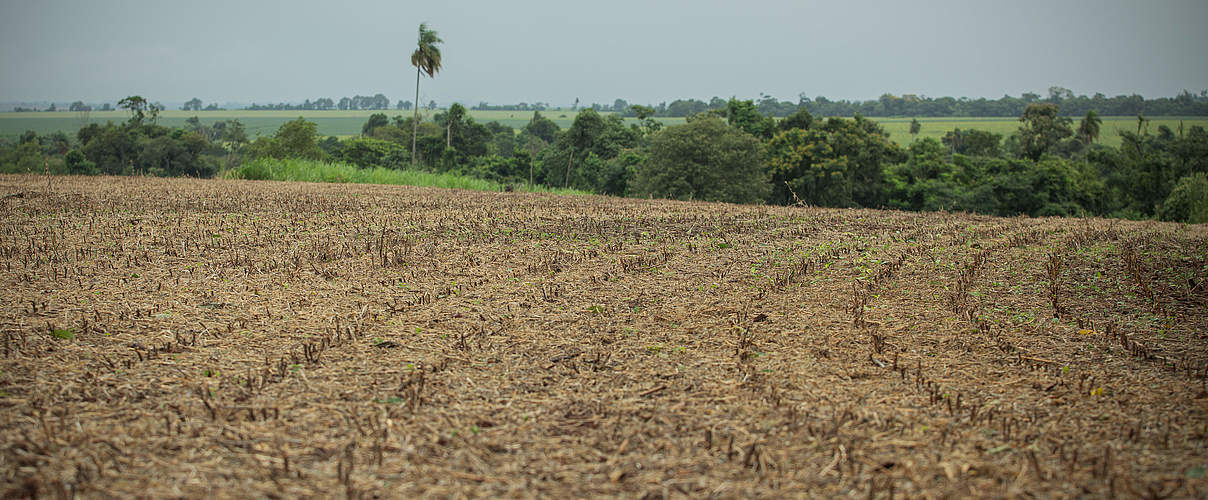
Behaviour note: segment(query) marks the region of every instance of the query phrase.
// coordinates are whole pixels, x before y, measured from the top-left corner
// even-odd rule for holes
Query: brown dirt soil
[[[691,498],[1208,496],[1208,389],[1208,227],[1090,219],[999,218],[961,214],[750,206],[371,186],[121,178],[59,178],[0,176],[0,331],[0,495],[66,497],[566,497]]]

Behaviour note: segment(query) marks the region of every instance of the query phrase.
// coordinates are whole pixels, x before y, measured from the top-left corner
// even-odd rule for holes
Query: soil
[[[756,206],[377,186],[175,179],[0,176],[0,495],[7,497],[464,497],[787,498],[1208,496],[1208,227],[1099,219],[1001,218],[967,214]]]

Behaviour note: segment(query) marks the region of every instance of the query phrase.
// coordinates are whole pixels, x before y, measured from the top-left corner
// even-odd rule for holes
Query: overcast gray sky
[[[617,97],[643,103],[686,97],[757,97],[761,92],[794,101],[799,93],[836,99],[873,99],[884,93],[998,98],[1060,85],[1081,94],[1172,96],[1185,88],[1194,92],[1208,88],[1208,1],[1120,0],[1084,1],[964,1],[620,0],[589,2],[529,0],[495,1],[169,1],[0,0],[0,100],[112,101],[135,93],[163,103],[198,97],[207,102],[274,102],[383,93],[393,100],[413,99],[416,72],[409,62],[419,22],[427,20],[443,39],[444,71],[421,84],[421,100],[506,103],[545,101],[559,106],[574,101],[610,103]]]

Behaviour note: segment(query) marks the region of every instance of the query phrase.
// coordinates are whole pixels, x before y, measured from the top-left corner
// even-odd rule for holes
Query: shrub
[[[1182,177],[1170,194],[1163,203],[1159,211],[1160,220],[1194,223],[1208,223],[1208,175],[1202,172]]]

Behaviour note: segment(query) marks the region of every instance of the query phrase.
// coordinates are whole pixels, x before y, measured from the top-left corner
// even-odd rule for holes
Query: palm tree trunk
[[[421,71],[419,66],[417,66],[416,88],[415,99],[413,106],[414,111],[413,120],[413,133],[411,150],[412,154],[411,165],[413,169],[416,167],[416,137],[418,126],[418,101],[420,77],[420,73]]]
[[[568,160],[568,164],[566,172],[564,184],[564,188],[567,188],[569,185],[569,176],[572,162],[573,161],[574,150],[572,146],[570,156]]]
[[[451,134],[452,122],[451,119],[447,125],[446,148],[447,149],[451,147]]]
[[[529,175],[529,188],[531,192],[533,185],[533,172],[534,164],[533,159],[536,153],[530,138],[529,146],[529,150],[530,154],[529,159],[529,168],[530,166]]]

